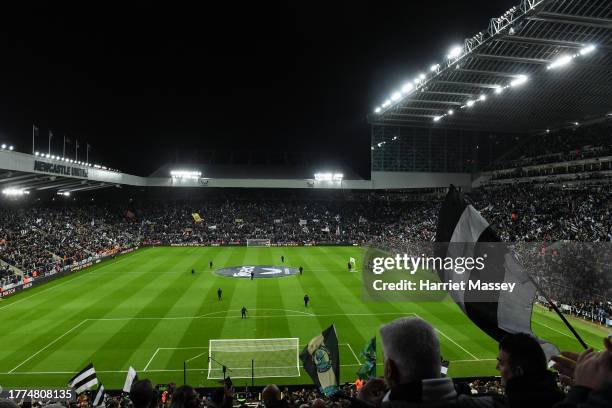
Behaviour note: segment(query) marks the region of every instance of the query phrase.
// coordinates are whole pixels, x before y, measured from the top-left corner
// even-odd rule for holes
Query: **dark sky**
[[[276,151],[312,150],[346,163],[364,175],[369,169],[369,129],[365,116],[400,84],[441,59],[451,45],[487,28],[489,19],[501,14],[518,1],[349,1],[330,0],[290,2],[265,1],[202,3],[195,9],[192,2],[163,2],[158,5],[97,2],[66,4],[43,3],[10,10],[0,6],[0,141],[14,143],[19,151],[31,152],[31,123],[40,127],[37,149],[46,150],[48,129],[56,134],[53,150],[61,154],[63,133],[92,145],[91,159],[129,172],[146,175],[174,157],[175,149],[268,149]]]

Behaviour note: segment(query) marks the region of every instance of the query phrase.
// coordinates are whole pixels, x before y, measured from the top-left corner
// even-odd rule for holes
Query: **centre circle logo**
[[[251,273],[253,273],[255,278],[274,278],[300,274],[298,268],[270,265],[246,265],[244,266],[237,266],[221,268],[215,271],[215,273],[222,276],[238,278],[251,278]]]

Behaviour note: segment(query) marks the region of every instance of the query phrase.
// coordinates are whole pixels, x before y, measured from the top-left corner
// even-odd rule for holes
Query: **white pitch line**
[[[345,344],[347,345],[354,357],[359,365],[361,365],[361,363],[358,357],[357,356],[349,343]]]
[[[7,373],[9,374],[13,372],[27,362],[42,352],[73,331],[79,327],[84,323],[88,321],[88,319],[85,319],[60,336],[58,337],[50,343],[49,343],[44,347],[29,357],[11,370]]]
[[[150,364],[153,360],[157,354],[159,352],[160,348],[157,348],[153,355],[151,357],[142,371],[147,371],[148,368]]]
[[[206,351],[201,353],[200,353],[195,356],[190,358],[190,359],[185,360],[185,363],[193,360],[203,355],[209,353]]]
[[[535,320],[532,320],[532,322],[536,323],[558,333],[565,336],[569,338],[575,339],[575,337],[567,334],[567,333],[562,332],[547,325],[542,323]]]
[[[475,360],[480,360],[475,356],[459,344],[456,342],[450,337],[443,332],[436,328],[435,330],[454,344],[459,348],[469,355]],[[419,318],[421,317],[414,313],[415,316]]]
[[[294,315],[288,314],[280,315],[263,315],[259,316],[255,315],[251,315],[247,319],[277,318],[290,317],[332,317],[355,316],[403,316],[416,315],[412,312],[403,312],[399,311],[397,312],[369,313],[349,313],[327,314],[298,314]],[[233,316],[211,316],[209,313],[204,315],[194,316],[160,317],[128,317],[94,318],[90,318],[87,320],[98,321],[112,321],[135,320],[178,320],[201,319],[241,319],[239,315]],[[230,312],[238,312],[241,310],[232,310],[228,311],[223,311],[223,313]],[[214,312],[215,315],[222,312]],[[254,311],[258,309],[250,309]]]
[[[49,375],[60,374],[65,375],[76,374],[76,371],[40,371],[38,372],[23,372],[1,373],[0,375]],[[489,361],[496,361],[496,359],[480,359],[478,360],[450,360],[450,363],[469,363]],[[153,369],[145,371],[150,373],[159,372],[180,372],[185,371],[182,369]],[[117,373],[127,373],[129,370],[96,370],[96,372],[102,374],[106,373],[110,374]],[[208,367],[203,367],[201,368],[188,368],[187,371],[207,371]],[[361,364],[340,364],[341,367],[356,367],[361,366]],[[384,363],[377,363],[377,366],[382,366]],[[287,368],[291,368],[293,366],[287,366]],[[143,369],[141,372],[145,372]]]

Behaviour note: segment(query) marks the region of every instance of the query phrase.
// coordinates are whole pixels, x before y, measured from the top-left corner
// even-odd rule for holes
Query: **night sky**
[[[0,141],[14,144],[19,151],[31,152],[32,123],[41,128],[36,149],[46,152],[48,129],[54,130],[53,151],[61,155],[63,136],[92,144],[91,159],[133,174],[146,175],[175,157],[177,149],[308,151],[345,163],[366,177],[369,171],[369,128],[365,116],[401,83],[440,61],[451,45],[487,28],[489,18],[498,16],[519,1],[329,1],[223,3],[215,5],[203,1],[197,9],[190,3],[165,2],[159,5],[98,2],[94,9],[89,1],[66,5],[43,3],[14,9],[0,8]]]

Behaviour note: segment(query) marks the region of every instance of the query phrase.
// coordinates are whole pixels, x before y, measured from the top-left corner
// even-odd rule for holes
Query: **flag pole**
[[[562,321],[586,351],[589,347],[584,341],[568,320],[564,316],[555,304],[532,277],[529,273],[525,273],[534,285],[537,291],[544,297],[547,302],[553,309]]]

